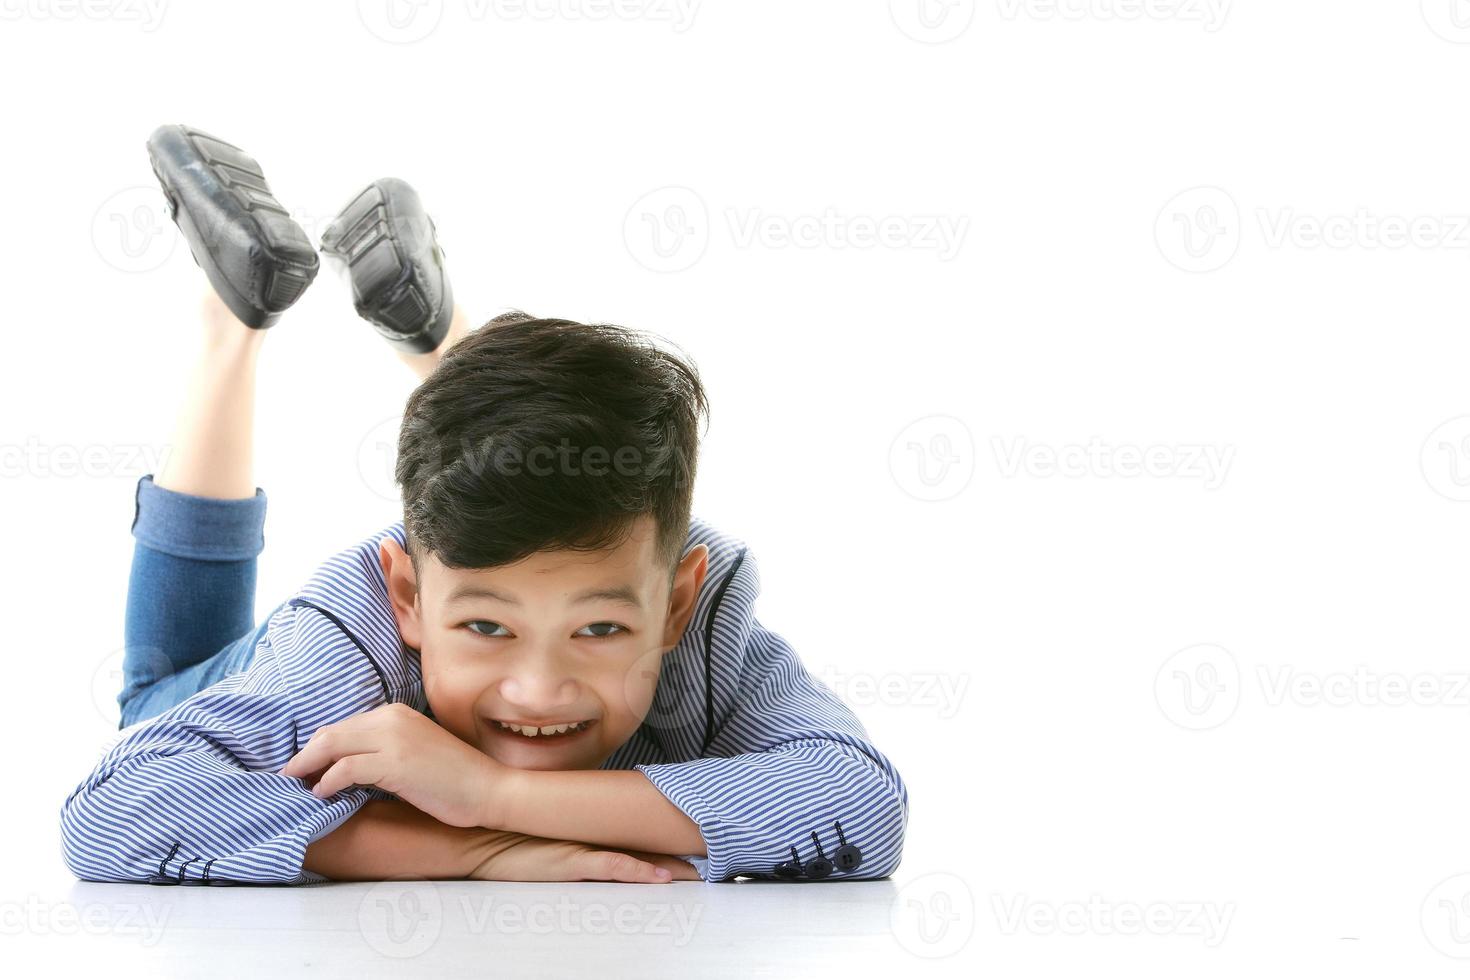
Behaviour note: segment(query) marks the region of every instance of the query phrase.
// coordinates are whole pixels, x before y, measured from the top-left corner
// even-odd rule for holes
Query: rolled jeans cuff
[[[252,559],[264,549],[263,531],[267,506],[266,494],[258,486],[252,498],[224,499],[184,493],[157,486],[150,472],[139,478],[135,495],[135,513],[131,531],[137,541],[157,551],[183,558],[224,561]]]

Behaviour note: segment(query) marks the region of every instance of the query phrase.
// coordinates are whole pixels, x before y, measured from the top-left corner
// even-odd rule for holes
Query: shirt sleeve
[[[164,884],[205,883],[301,884],[328,880],[302,867],[306,845],[341,824],[369,799],[392,797],[373,787],[351,787],[324,800],[314,797],[302,779],[276,773],[319,727],[385,703],[385,691],[377,670],[350,638],[317,611],[287,605],[276,612],[248,670],[228,676],[154,718],[127,729],[61,806],[62,852],[69,870],[83,880]]]
[[[705,860],[687,856],[705,881],[724,881],[740,876],[775,880],[774,866],[790,860],[794,845],[803,863],[818,856],[812,837],[814,830],[829,861],[839,844],[835,823],[840,823],[845,840],[861,849],[861,864],[851,871],[834,870],[827,880],[881,878],[892,874],[899,864],[908,818],[908,790],[892,763],[874,746],[854,712],[823,683],[810,675],[785,639],[752,619],[744,636],[742,677],[730,710],[707,749],[711,756],[690,761],[635,765],[677,807],[698,824],[708,852]]]

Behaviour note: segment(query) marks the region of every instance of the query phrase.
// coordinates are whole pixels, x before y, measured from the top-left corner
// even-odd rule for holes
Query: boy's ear
[[[389,538],[380,543],[380,564],[384,574],[388,593],[399,631],[405,644],[415,650],[422,650],[422,631],[416,579],[411,558],[395,539]]]
[[[669,611],[662,645],[665,653],[678,644],[693,614],[701,586],[707,573],[709,550],[705,544],[698,544],[689,550],[681,560],[675,572],[671,590]]]

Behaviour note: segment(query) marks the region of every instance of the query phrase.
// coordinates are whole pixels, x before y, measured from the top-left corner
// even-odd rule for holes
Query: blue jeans
[[[118,697],[122,727],[153,717],[227,676],[248,668],[270,617],[255,625],[256,558],[264,548],[265,492],[257,486],[254,498],[224,499],[186,494],[155,485],[152,472],[139,478],[135,493],[135,514],[131,530],[135,540],[126,605],[123,688]]]

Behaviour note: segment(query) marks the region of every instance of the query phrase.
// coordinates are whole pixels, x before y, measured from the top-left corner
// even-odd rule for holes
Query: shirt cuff
[[[693,760],[685,762],[635,765],[670,801],[696,823],[705,842],[707,859],[697,862],[686,857],[705,881],[728,881],[738,876],[777,881],[776,866],[791,860],[791,848],[796,846],[803,861],[816,857],[812,834],[816,833],[829,860],[839,845],[835,827],[839,821],[847,839],[862,849],[861,867],[833,873],[836,878],[886,877],[898,864],[907,821],[907,794],[895,774],[866,751],[827,740],[809,740],[787,744],[781,750]]]
[[[634,767],[636,771],[642,772],[670,801],[697,824],[706,846],[706,857],[701,858],[693,855],[679,856],[694,866],[704,881],[721,880],[711,877],[711,857],[721,851],[723,838],[719,819],[703,798],[694,791],[688,778],[688,768],[692,763],[677,764],[641,764]]]

